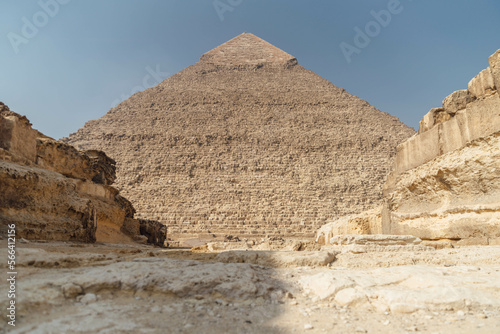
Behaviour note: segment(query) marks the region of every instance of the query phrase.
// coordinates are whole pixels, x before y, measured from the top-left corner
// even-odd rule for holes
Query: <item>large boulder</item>
[[[167,227],[163,224],[159,222],[150,220],[138,219],[140,225],[139,226],[140,234],[147,237],[148,243],[162,247],[164,246],[167,238]]]
[[[320,244],[327,245],[329,244],[332,237],[339,235],[356,235],[377,234],[382,232],[381,213],[381,207],[378,207],[371,210],[366,211],[356,215],[350,215],[341,217],[338,219],[321,227],[316,234],[316,242]]]
[[[496,53],[489,57],[489,62],[491,70],[494,83],[497,90],[500,89],[500,51],[499,49]]]
[[[456,91],[447,97],[443,101],[443,107],[446,112],[451,116],[455,115],[458,111],[466,109],[467,103],[471,102],[471,97],[468,90],[459,90],[461,91]]]
[[[480,98],[493,93],[496,91],[496,87],[491,69],[492,68],[487,68],[481,72],[469,82],[468,87],[469,94],[474,98]]]

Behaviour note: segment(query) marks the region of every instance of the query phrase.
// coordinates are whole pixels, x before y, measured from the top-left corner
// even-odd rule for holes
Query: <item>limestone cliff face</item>
[[[379,110],[299,65],[294,57],[251,34],[243,34],[203,55],[199,62],[172,76],[157,86],[136,94],[97,120],[91,121],[66,140],[79,149],[101,149],[117,160],[117,185],[137,209],[139,217],[158,220],[167,225],[171,236],[235,235],[249,237],[275,235],[302,237],[313,236],[314,230],[332,218],[371,208],[382,202],[382,187],[393,161],[396,146],[414,134],[414,130],[401,123],[398,119]]]
[[[0,228],[4,234],[8,224],[16,223],[16,235],[21,238],[43,240],[71,240],[89,242],[96,242],[97,218],[97,211],[91,200],[80,195],[76,190],[76,185],[73,179],[69,179],[58,173],[34,167],[28,167],[0,160]]]
[[[102,241],[107,242],[130,242],[141,233],[127,235],[123,228],[125,219],[132,219],[135,212],[130,202],[119,195],[119,191],[111,186],[115,178],[115,162],[102,152],[95,151],[82,152],[65,143],[57,141],[44,135],[33,129],[27,118],[11,111],[4,104],[0,104],[0,234],[5,232],[8,224],[16,223],[16,236],[28,239],[51,240],[70,240],[88,242]]]
[[[433,109],[421,120],[419,134],[398,146],[394,173],[388,178],[384,191],[385,203],[382,218],[383,232],[393,234],[412,234],[424,239],[461,239],[465,243],[497,243],[500,236],[500,49],[490,59],[490,67],[483,71],[469,83],[468,89],[454,93],[445,99],[442,108]]]

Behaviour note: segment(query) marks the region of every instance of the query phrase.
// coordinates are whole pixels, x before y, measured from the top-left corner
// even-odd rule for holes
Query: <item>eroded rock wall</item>
[[[490,66],[469,82],[467,90],[455,92],[444,100],[443,107],[431,110],[421,121],[419,133],[398,146],[394,171],[389,177],[384,190],[385,203],[382,218],[383,232],[389,234],[412,234],[423,239],[453,239],[465,243],[496,244],[500,237],[500,99],[498,91],[500,84],[500,50],[489,58]]]
[[[68,240],[90,242],[96,242],[97,216],[97,211],[92,201],[82,196],[77,192],[74,180],[65,177],[58,173],[34,167],[28,167],[0,160],[0,220],[2,228],[1,232],[5,233],[6,225],[14,223],[16,227],[16,236],[20,238],[44,240]]]
[[[135,210],[130,202],[119,194],[118,190],[111,186],[115,179],[115,162],[100,151],[79,151],[70,145],[50,138],[33,129],[27,118],[10,111],[6,105],[0,103],[0,234],[5,234],[7,224],[16,223],[16,236],[20,238],[46,240],[65,240],[89,242],[99,241],[120,243],[151,239],[151,243],[162,246],[166,236],[166,229],[159,226],[142,238],[135,238],[141,235],[141,229],[137,230],[137,235],[122,232],[125,220],[133,221]],[[156,226],[154,221],[150,226]],[[135,221],[140,225],[141,221]]]

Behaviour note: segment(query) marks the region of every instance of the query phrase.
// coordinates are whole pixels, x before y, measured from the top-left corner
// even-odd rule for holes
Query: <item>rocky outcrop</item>
[[[20,163],[27,165],[31,165],[35,163],[37,154],[36,143],[37,133],[31,129],[31,124],[26,117],[17,114],[9,110],[9,109],[5,104],[1,103],[0,106],[0,112],[2,117],[0,117],[0,150],[1,158],[5,160]]]
[[[137,235],[124,234],[121,230],[126,219],[133,220],[135,211],[131,203],[120,195],[111,185],[115,179],[115,162],[100,151],[79,151],[70,145],[50,138],[33,129],[27,118],[11,111],[1,102],[0,107],[0,190],[0,233],[5,234],[7,224],[16,224],[16,236],[20,238],[46,240],[65,240],[89,242],[131,242],[141,235],[141,230],[136,231]],[[154,227],[147,230],[148,234],[146,238],[154,244],[163,246],[166,236],[166,228],[150,223]]]
[[[55,140],[51,138],[36,138],[36,164],[43,168],[53,170],[71,178],[76,178],[84,180],[90,180],[96,184],[112,185],[116,178],[116,162],[112,159],[106,156],[104,152],[92,150],[82,152],[77,150],[72,146],[63,142]]]
[[[322,245],[329,245],[332,237],[338,235],[353,235],[355,234],[360,235],[377,234],[382,232],[381,212],[381,208],[380,206],[374,209],[366,211],[356,215],[350,215],[342,217],[321,227],[316,234],[316,242]]]
[[[20,238],[47,240],[70,240],[88,242],[96,242],[97,212],[93,202],[89,199],[82,196],[76,191],[75,181],[55,172],[34,167],[29,167],[0,160],[0,225],[3,229],[0,233],[5,233],[7,224],[16,224],[16,236]]]
[[[112,159],[107,156],[104,152],[95,150],[88,150],[84,153],[89,157],[91,166],[94,170],[98,172],[92,179],[92,181],[97,183],[102,184],[110,185],[114,183],[116,179],[116,162]]]
[[[147,237],[148,243],[156,245],[163,246],[166,240],[167,227],[159,222],[150,220],[138,219],[140,226],[140,234]]]
[[[477,242],[488,243],[490,239],[500,239],[500,182],[500,132],[485,138],[476,140],[463,148],[439,157],[430,162],[399,175],[395,183],[387,194],[387,205],[384,210],[383,221],[383,229],[385,233],[398,234],[412,234],[424,239],[478,239]]]
[[[500,98],[498,90],[500,86],[500,50],[489,58],[490,66],[469,82],[468,89],[454,93],[445,99],[442,108],[433,109],[421,120],[419,134],[398,146],[394,171],[388,178],[384,191],[385,203],[382,218],[383,232],[390,234],[411,234],[428,240],[445,239],[459,240],[465,244],[477,243],[486,244],[496,244],[500,238]]]
[[[163,247],[165,245],[167,233],[167,227],[159,222],[155,221],[140,219],[136,219],[126,218],[123,225],[121,229],[123,233],[130,236],[136,241],[142,243],[147,243]]]
[[[324,226],[317,231],[316,242],[323,244],[331,244],[333,236],[349,234],[365,234],[414,235],[439,248],[433,241],[440,240],[448,244],[468,245],[472,244],[497,245],[500,241],[500,100],[498,89],[500,85],[500,50],[489,58],[490,67],[482,71],[468,83],[468,89],[455,92],[444,99],[442,107],[431,109],[422,119],[418,133],[398,146],[393,172],[390,173],[384,186],[384,203],[382,210],[376,209],[356,215],[346,216]]]

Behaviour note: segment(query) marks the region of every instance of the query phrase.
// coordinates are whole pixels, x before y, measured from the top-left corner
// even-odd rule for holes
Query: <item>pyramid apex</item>
[[[287,67],[297,64],[296,58],[273,45],[251,33],[245,32],[202,55],[200,61],[205,63],[209,63],[217,65],[237,67],[244,66],[244,67],[279,66],[283,66]]]

